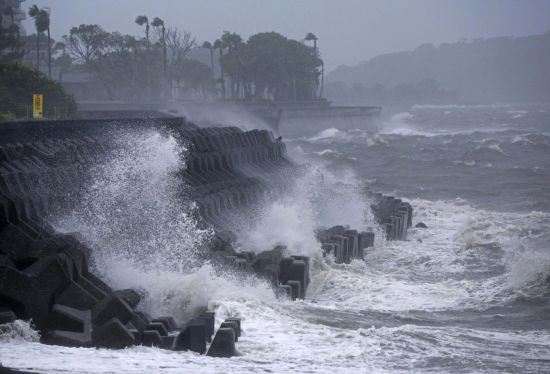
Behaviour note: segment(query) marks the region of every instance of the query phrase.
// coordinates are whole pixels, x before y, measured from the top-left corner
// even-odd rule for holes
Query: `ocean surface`
[[[237,345],[239,356],[228,359],[209,358],[198,354],[139,347],[117,350],[57,347],[40,344],[33,328],[21,320],[0,330],[0,361],[4,366],[46,373],[287,373],[291,372],[312,373],[539,373],[550,372],[550,107],[535,105],[416,105],[397,113],[387,113],[380,120],[377,131],[325,129],[315,135],[285,140],[291,159],[311,166],[284,195],[255,212],[255,224],[239,232],[241,250],[261,251],[284,243],[289,254],[305,254],[313,257],[312,280],[306,300],[293,302],[277,299],[266,283],[254,278],[243,279],[214,269],[200,254],[200,244],[210,233],[197,227],[189,208],[177,202],[173,173],[184,154],[173,139],[154,133],[125,138],[120,153],[98,168],[90,178],[90,187],[76,211],[53,218],[58,229],[78,233],[95,248],[94,261],[105,279],[115,287],[138,287],[147,295],[140,307],[154,315],[172,315],[181,323],[204,305],[216,312],[218,324],[228,316],[241,317],[244,331]],[[342,265],[321,257],[314,229],[342,223],[357,229],[373,228],[377,232],[376,247],[368,250],[365,260]],[[408,199],[414,209],[414,223],[424,222],[428,229],[410,229],[407,241],[385,242],[370,213],[363,188]]]

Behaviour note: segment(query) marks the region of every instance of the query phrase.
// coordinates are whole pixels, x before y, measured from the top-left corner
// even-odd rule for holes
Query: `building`
[[[73,95],[78,102],[85,101],[104,100],[108,100],[103,86],[92,72],[78,71],[73,71],[71,72],[66,72],[60,75],[59,81],[68,94]]]
[[[21,3],[26,0],[0,0],[0,9],[3,12],[2,17],[2,27],[7,28],[13,24],[16,24],[19,28],[20,36],[25,36],[26,32],[23,26],[22,21],[26,19],[26,12],[21,9]],[[11,7],[12,13],[8,14],[11,12],[4,12]]]

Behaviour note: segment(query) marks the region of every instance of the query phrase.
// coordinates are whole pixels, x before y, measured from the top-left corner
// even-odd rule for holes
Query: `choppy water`
[[[255,279],[239,280],[232,275],[215,273],[209,265],[199,263],[195,247],[209,233],[197,230],[190,215],[172,209],[177,200],[170,188],[178,153],[172,141],[149,133],[133,141],[150,146],[151,154],[114,157],[93,178],[102,188],[92,189],[76,214],[61,218],[59,225],[70,231],[79,230],[85,238],[105,249],[96,258],[106,265],[103,275],[118,287],[140,287],[149,295],[142,306],[153,314],[172,314],[181,321],[195,308],[206,304],[217,313],[218,323],[226,316],[241,316],[245,332],[237,345],[241,355],[230,359],[217,359],[191,354],[141,347],[119,350],[65,348],[38,344],[34,332],[22,322],[0,337],[0,360],[4,365],[44,372],[140,373],[151,372],[302,372],[343,373],[352,372],[550,372],[550,107],[492,106],[416,106],[382,120],[380,133],[370,134],[360,130],[327,129],[312,137],[290,140],[287,146],[294,159],[314,164],[326,174],[322,186],[315,171],[302,178],[287,196],[266,206],[256,228],[241,236],[242,247],[258,251],[280,242],[289,246],[289,250],[315,256],[312,284],[306,301],[292,302],[277,300],[266,285]],[[361,227],[374,225],[359,191],[337,184],[341,179],[349,184],[366,183],[374,190],[407,197],[415,209],[414,221],[427,223],[429,229],[412,229],[406,242],[385,242],[378,237],[375,250],[368,252],[366,261],[343,265],[321,260],[313,234],[314,227],[339,222]],[[111,227],[123,217],[131,225],[141,224],[146,217],[132,215],[142,198],[151,198],[151,191],[169,202],[142,208],[150,213],[161,210],[164,221],[138,240],[129,235],[120,243],[114,239],[121,234]],[[162,246],[161,254],[139,261],[128,254]],[[182,232],[173,240],[160,228],[167,225]],[[126,193],[140,175],[142,188],[136,193]],[[104,171],[115,170],[116,179]],[[190,256],[177,256],[183,251]]]

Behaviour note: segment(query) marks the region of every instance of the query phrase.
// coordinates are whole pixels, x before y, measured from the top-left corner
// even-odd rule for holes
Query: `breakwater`
[[[205,310],[179,326],[171,317],[151,316],[138,310],[142,296],[137,289],[114,290],[97,276],[90,266],[92,251],[75,235],[59,233],[49,222],[52,213],[71,209],[86,189],[86,176],[92,166],[112,152],[113,139],[121,128],[131,132],[150,127],[171,134],[187,151],[182,157],[185,164],[178,173],[179,180],[186,182],[182,192],[195,202],[197,218],[202,226],[213,228],[215,234],[206,244],[207,256],[215,262],[239,272],[254,273],[268,280],[279,295],[293,299],[305,298],[310,279],[310,259],[305,256],[291,256],[283,246],[259,253],[235,250],[235,236],[231,231],[236,216],[283,192],[288,180],[301,170],[286,157],[284,144],[266,130],[243,131],[234,127],[201,129],[181,118],[148,120],[102,120],[6,123],[0,129],[0,293],[1,323],[16,319],[30,319],[42,335],[42,341],[54,344],[119,348],[139,344],[178,350],[190,350],[215,356],[232,356],[235,352],[235,344],[241,332],[240,320],[231,318],[217,324],[213,314]],[[373,232],[357,232],[340,226],[318,234],[327,254],[335,255],[337,262],[348,262],[353,258],[362,258],[363,250],[373,245]],[[387,239],[404,239],[413,213],[407,204],[393,198],[375,195],[372,206],[377,220],[385,227]]]

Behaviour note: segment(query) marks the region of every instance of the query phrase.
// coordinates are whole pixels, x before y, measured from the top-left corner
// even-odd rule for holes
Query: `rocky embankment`
[[[92,166],[111,152],[112,131],[151,128],[169,132],[187,148],[186,164],[179,175],[191,199],[197,203],[198,219],[217,233],[207,245],[210,258],[220,264],[248,273],[254,273],[269,280],[278,294],[292,299],[305,298],[310,279],[310,258],[302,256],[288,256],[282,246],[262,253],[237,252],[234,247],[235,237],[229,224],[235,215],[284,190],[285,183],[298,168],[285,157],[285,145],[265,130],[243,131],[234,127],[200,129],[183,119],[168,118],[155,120],[74,121],[9,123],[0,125],[0,325],[18,319],[31,320],[45,343],[73,346],[90,346],[118,348],[139,344],[175,350],[188,350],[219,357],[228,357],[235,354],[235,344],[241,333],[241,321],[236,317],[217,321],[213,312],[206,311],[178,326],[172,317],[147,315],[140,310],[141,293],[132,289],[114,290],[100,279],[90,264],[91,250],[75,236],[57,232],[48,222],[52,211],[69,211],[85,187],[86,176]],[[334,255],[337,262],[349,263],[353,258],[362,259],[365,248],[373,246],[374,234],[337,226],[317,233],[325,254]],[[401,200],[373,194],[373,211],[379,223],[385,227],[388,239],[406,239],[406,229],[411,225],[412,208]]]

